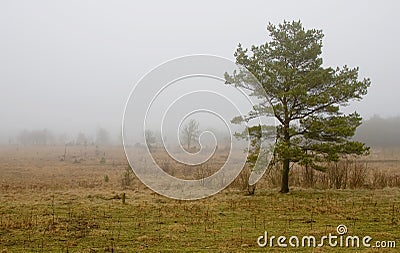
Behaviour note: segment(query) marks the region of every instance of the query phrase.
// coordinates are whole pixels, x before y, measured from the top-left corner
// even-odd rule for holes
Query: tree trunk
[[[288,193],[289,191],[289,176],[290,164],[290,160],[288,159],[284,159],[283,164],[282,178],[281,187],[280,193]]]
[[[289,191],[289,180],[290,160],[290,155],[289,157],[287,153],[283,160],[283,166],[282,177],[281,188],[280,193],[288,193]],[[285,121],[283,127],[284,141],[286,145],[285,148],[288,149],[290,148],[290,131],[289,133],[290,127],[290,120],[287,106],[287,102],[286,98],[284,98],[283,107],[284,107],[285,117]],[[289,151],[290,150],[285,150],[285,154]]]

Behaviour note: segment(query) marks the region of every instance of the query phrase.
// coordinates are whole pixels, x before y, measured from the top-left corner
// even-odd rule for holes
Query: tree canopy
[[[249,90],[262,101],[245,117],[234,118],[236,122],[248,122],[259,115],[263,115],[276,118],[279,123],[276,130],[276,141],[275,150],[276,158],[282,162],[282,178],[281,193],[289,192],[289,171],[292,163],[298,163],[319,170],[324,170],[324,161],[338,161],[341,156],[351,154],[362,155],[368,153],[369,148],[362,143],[351,139],[362,120],[358,113],[343,114],[340,109],[354,100],[361,100],[370,85],[370,80],[366,78],[359,81],[358,75],[359,69],[346,66],[340,68],[324,67],[321,56],[323,35],[322,30],[305,30],[301,22],[297,21],[289,22],[285,21],[281,24],[275,25],[270,23],[267,27],[271,40],[261,45],[244,49],[240,43],[235,53],[236,63],[244,67],[255,76],[250,78],[246,71],[238,71],[225,75],[227,82]],[[268,136],[268,126],[248,126],[247,131],[253,139],[263,135],[256,131],[265,131]],[[265,91],[260,92],[254,82],[255,77]],[[254,152],[250,157],[254,159]],[[243,132],[242,137],[247,138]],[[256,141],[251,144],[256,145]]]

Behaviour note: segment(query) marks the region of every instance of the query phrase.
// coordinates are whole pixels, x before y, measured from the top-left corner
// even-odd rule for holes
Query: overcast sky
[[[399,115],[398,94],[400,90],[398,78],[399,69],[400,43],[399,1],[214,1],[53,1],[37,1],[0,0],[0,113],[1,119],[0,132],[3,136],[24,129],[47,128],[59,132],[91,131],[101,126],[117,133],[120,126],[124,107],[130,91],[136,82],[151,69],[167,60],[189,54],[214,54],[232,59],[236,47],[239,42],[246,47],[263,43],[268,39],[266,28],[269,21],[276,24],[286,20],[301,20],[306,28],[322,29],[325,35],[323,51],[324,65],[334,67],[346,64],[352,67],[359,66],[361,77],[371,77],[372,85],[366,98],[352,107],[367,118],[377,113],[386,117]]]

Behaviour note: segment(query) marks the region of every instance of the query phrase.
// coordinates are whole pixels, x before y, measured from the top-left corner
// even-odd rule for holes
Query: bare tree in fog
[[[103,128],[99,128],[97,131],[96,138],[96,144],[99,145],[109,145],[110,143],[110,134],[107,130]]]
[[[192,119],[181,129],[182,142],[186,145],[186,150],[189,151],[190,151],[191,148],[193,143],[196,143],[197,139],[199,136],[199,124],[196,120]]]
[[[147,147],[149,148],[153,147],[153,146],[156,142],[156,138],[154,133],[150,130],[145,130],[145,139]]]
[[[77,136],[75,142],[76,145],[80,145],[87,146],[88,142],[88,139],[84,133],[80,132]]]

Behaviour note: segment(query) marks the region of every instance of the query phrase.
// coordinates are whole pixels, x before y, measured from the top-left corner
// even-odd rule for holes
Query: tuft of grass
[[[104,177],[104,182],[108,183],[109,181],[109,177],[110,176],[106,175]]]

